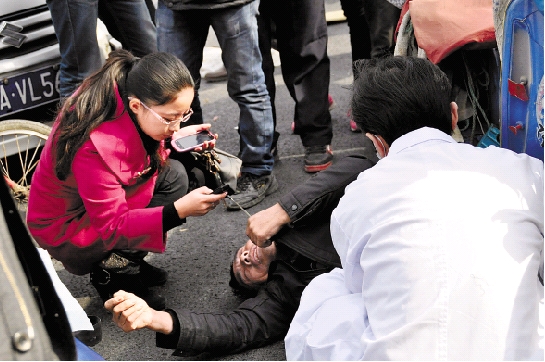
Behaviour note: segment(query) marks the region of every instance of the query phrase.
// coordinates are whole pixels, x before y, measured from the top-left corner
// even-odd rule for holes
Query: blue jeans
[[[156,38],[156,31],[149,12],[144,0],[47,0],[61,52],[60,81],[60,93],[62,97],[68,96],[78,87],[82,80],[100,68],[104,61],[99,49],[96,36],[97,18],[101,19],[114,37],[122,43],[123,47],[137,56],[142,56],[149,53],[157,51]]]
[[[159,1],[156,17],[158,46],[159,50],[175,54],[188,68],[195,82],[196,93],[192,106],[194,113],[191,118],[192,123],[202,123],[202,111],[198,95],[201,79],[200,73],[203,57],[203,52],[210,26],[214,29],[222,52],[222,59],[227,71],[227,89],[230,97],[238,104],[240,111],[239,125],[240,143],[240,157],[243,163],[241,171],[261,176],[272,173],[274,159],[270,151],[274,129],[270,99],[266,88],[264,74],[261,67],[261,55],[258,44],[257,22],[256,17],[259,1],[255,1],[242,6],[210,10],[171,10]]]

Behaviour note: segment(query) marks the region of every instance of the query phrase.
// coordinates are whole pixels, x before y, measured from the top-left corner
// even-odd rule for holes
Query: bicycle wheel
[[[12,192],[17,204],[19,211],[26,212],[32,174],[38,163],[41,151],[51,131],[51,127],[41,123],[24,120],[8,120],[0,122],[0,161],[4,178]]]

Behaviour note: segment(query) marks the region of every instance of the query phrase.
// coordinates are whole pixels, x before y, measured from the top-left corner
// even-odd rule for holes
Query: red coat
[[[101,260],[113,249],[133,249],[164,253],[166,240],[162,230],[162,207],[146,208],[152,197],[157,173],[144,182],[140,182],[139,173],[145,170],[149,161],[141,139],[134,124],[125,110],[119,94],[116,94],[118,104],[115,118],[102,124],[90,133],[90,137],[77,152],[73,160],[72,171],[64,182],[55,177],[54,166],[55,141],[53,136],[47,140],[39,163],[33,176],[29,199],[27,219],[29,230],[40,246],[45,249],[56,259],[62,262],[69,272],[80,275],[88,273],[92,263]]]

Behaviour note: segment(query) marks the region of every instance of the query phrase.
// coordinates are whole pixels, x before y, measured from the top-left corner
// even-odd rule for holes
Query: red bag
[[[457,49],[469,43],[495,43],[495,35],[492,0],[411,0],[409,6],[411,17],[414,28],[414,34],[420,48],[424,49],[429,60],[436,64]]]

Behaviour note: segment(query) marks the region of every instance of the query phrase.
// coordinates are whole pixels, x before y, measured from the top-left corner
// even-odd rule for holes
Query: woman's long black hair
[[[150,158],[151,176],[155,170],[160,170],[164,162],[161,155],[158,151],[160,143],[143,133],[128,106],[128,96],[136,97],[146,104],[153,105],[163,105],[173,100],[180,91],[188,87],[194,88],[194,83],[188,70],[182,62],[172,54],[166,53],[154,53],[147,55],[140,59],[125,50],[113,51],[102,68],[84,80],[79,88],[71,97],[67,98],[60,111],[59,124],[54,136],[56,140],[56,159],[55,174],[61,180],[65,180],[70,173],[73,160],[77,151],[89,138],[90,133],[101,124],[114,118],[117,105],[114,91],[117,87],[125,106],[137,128],[142,139],[145,148]]]

